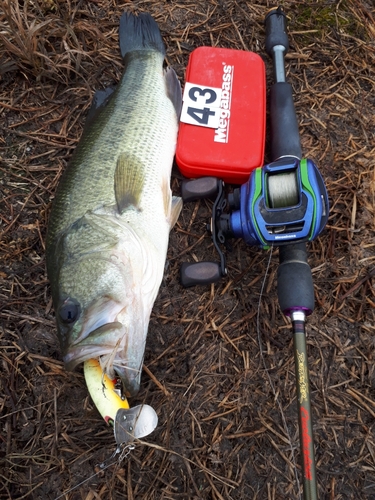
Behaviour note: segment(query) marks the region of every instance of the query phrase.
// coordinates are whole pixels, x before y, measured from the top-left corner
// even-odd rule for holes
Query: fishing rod
[[[306,329],[306,317],[314,311],[314,291],[311,270],[307,260],[306,242],[312,241],[322,232],[328,219],[329,205],[327,191],[321,175],[315,163],[310,159],[303,158],[293,97],[292,86],[286,81],[285,56],[289,48],[285,12],[279,7],[270,11],[265,18],[267,54],[273,59],[274,82],[270,90],[271,163],[253,170],[247,182],[225,197],[224,183],[216,177],[205,177],[184,182],[182,186],[182,197],[185,202],[210,197],[215,199],[210,227],[213,243],[220,257],[219,262],[184,263],[181,267],[181,282],[185,287],[216,282],[227,273],[225,251],[229,238],[242,238],[247,244],[267,249],[273,246],[279,247],[279,265],[277,273],[277,293],[281,312],[291,318],[294,350],[300,443],[302,463],[303,489],[304,500],[317,500],[316,468],[314,451],[310,391],[307,360]]]
[[[317,488],[310,391],[308,371],[305,320],[314,310],[314,291],[311,270],[307,261],[306,242],[283,245],[279,250],[279,265],[277,275],[278,300],[283,313],[291,318],[294,346],[294,355],[297,390],[297,397],[304,500],[314,500],[318,498]],[[270,103],[271,153],[273,158],[295,158],[301,163],[302,153],[291,85],[286,82],[284,57],[289,48],[285,15],[279,8],[270,12],[265,18],[266,32],[266,51],[273,60],[275,83],[271,86]],[[317,176],[319,186],[317,192],[322,201],[322,216],[320,222],[319,233],[324,227],[328,217],[328,196],[321,177]],[[273,196],[280,205],[287,204],[296,191],[288,184],[289,192],[280,182]]]

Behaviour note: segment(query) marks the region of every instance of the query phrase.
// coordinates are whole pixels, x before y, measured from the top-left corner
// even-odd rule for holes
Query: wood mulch
[[[300,458],[291,326],[278,307],[276,291],[277,249],[271,254],[236,241],[228,256],[228,277],[215,285],[184,290],[179,283],[180,262],[217,258],[209,236],[205,232],[212,205],[205,201],[186,205],[171,235],[165,277],[156,301],[150,325],[141,390],[131,405],[145,402],[157,409],[159,425],[151,435],[111,459],[115,446],[112,430],[106,427],[88,395],[81,368],[71,374],[63,369],[45,267],[45,233],[55,187],[78,141],[94,90],[118,82],[123,68],[118,48],[118,20],[123,10],[150,12],[157,20],[167,47],[167,60],[182,81],[190,52],[200,45],[257,51],[266,61],[268,83],[272,81],[271,63],[265,53],[263,19],[273,4],[267,0],[152,1],[148,0],[0,0],[0,400],[0,499],[96,500],[101,499],[301,499]],[[304,154],[317,162],[328,187],[331,207],[327,230],[309,246],[309,258],[314,278],[316,309],[307,322],[310,377],[319,495],[321,500],[375,499],[375,167],[375,10],[372,0],[286,0],[281,2],[289,18],[290,51],[287,56],[287,77],[293,86]],[[174,167],[172,187],[178,195],[182,176]]]

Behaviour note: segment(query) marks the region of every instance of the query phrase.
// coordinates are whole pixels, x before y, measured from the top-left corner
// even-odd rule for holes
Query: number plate
[[[221,95],[222,89],[213,87],[198,85],[188,82],[185,85],[183,97],[183,105],[180,120],[181,122],[198,126],[216,129],[219,125]]]

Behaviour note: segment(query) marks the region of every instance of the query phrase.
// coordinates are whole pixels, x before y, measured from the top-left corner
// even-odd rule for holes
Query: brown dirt
[[[132,405],[143,402],[153,405],[159,416],[158,429],[121,460],[109,459],[115,448],[111,429],[107,429],[87,393],[82,372],[66,373],[61,362],[45,268],[44,242],[50,206],[59,177],[77,143],[94,90],[117,82],[122,70],[117,37],[118,18],[124,9],[150,12],[159,23],[168,49],[167,57],[182,82],[190,51],[203,44],[253,50],[264,56],[271,81],[270,61],[265,57],[263,18],[272,4],[266,0],[149,1],[5,0],[0,2],[0,180],[1,197],[0,342],[1,372],[0,497],[6,499],[249,499],[299,498],[295,467],[300,471],[295,382],[291,328],[277,306],[276,285],[277,256],[275,252],[265,279],[269,254],[237,241],[228,257],[229,277],[214,286],[183,290],[177,276],[182,260],[216,259],[209,235],[202,240],[211,207],[205,202],[187,205],[172,233],[165,276],[151,319],[141,391]],[[288,14],[291,49],[287,59],[288,79],[293,85],[304,153],[317,161],[329,189],[331,209],[327,231],[308,248],[316,292],[316,309],[307,324],[316,454],[320,499],[375,499],[375,379],[374,358],[375,336],[374,308],[375,212],[375,10],[371,0],[311,1],[284,0],[282,4]],[[178,193],[182,176],[174,169],[173,190]],[[260,299],[259,338],[257,332],[257,312]]]

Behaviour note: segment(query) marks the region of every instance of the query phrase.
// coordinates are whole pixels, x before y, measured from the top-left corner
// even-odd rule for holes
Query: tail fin
[[[142,13],[136,17],[134,14],[124,12],[120,19],[119,34],[120,48],[122,57],[125,57],[126,53],[136,50],[154,49],[160,52],[165,57],[165,48],[158,25],[151,15],[146,13]]]

